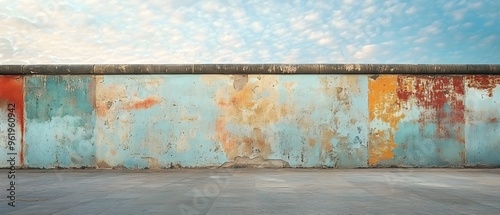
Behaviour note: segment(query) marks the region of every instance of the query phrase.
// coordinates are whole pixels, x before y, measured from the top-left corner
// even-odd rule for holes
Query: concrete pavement
[[[308,169],[179,169],[157,170],[17,170],[15,184],[15,207],[8,206],[8,192],[10,179],[7,179],[8,170],[2,169],[0,174],[0,214],[186,214],[373,214],[500,214],[500,169]]]

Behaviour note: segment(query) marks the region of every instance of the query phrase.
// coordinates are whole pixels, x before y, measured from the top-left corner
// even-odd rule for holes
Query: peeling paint
[[[223,148],[227,155],[229,160],[231,160],[238,156],[246,156],[250,157],[263,156],[266,160],[271,152],[270,143],[260,129],[261,127],[275,123],[290,112],[287,107],[277,102],[279,94],[276,88],[278,84],[278,79],[274,76],[249,76],[246,84],[240,88],[232,88],[220,89],[217,93],[215,98],[217,103],[221,110],[222,115],[217,120],[215,125],[218,140],[222,143]],[[250,127],[246,135],[235,134],[228,130],[229,126],[246,125]]]
[[[146,109],[151,108],[151,107],[160,103],[161,102],[159,98],[155,97],[149,97],[135,102],[129,105],[129,107],[125,109]]]
[[[410,76],[400,75],[398,76],[390,76],[390,83],[379,82],[390,91],[376,90],[378,86],[372,85],[370,92],[370,109],[372,113],[371,124],[372,135],[370,139],[370,165],[424,166],[461,166],[465,164],[464,112],[464,76]],[[386,78],[382,76],[375,80],[371,79],[371,83],[376,83]],[[377,114],[381,109],[383,112],[377,120]],[[393,118],[389,121],[386,117]],[[389,129],[384,124],[390,125]],[[383,93],[383,97],[377,97]]]
[[[6,150],[9,148],[8,145],[7,128],[11,128],[8,125],[8,113],[10,113],[8,104],[15,104],[15,111],[13,112],[15,115],[14,119],[16,120],[14,129],[16,130],[15,134],[16,141],[14,141],[16,145],[14,146],[16,150],[13,152],[16,152],[18,156],[16,163],[17,166],[24,166],[24,135],[25,131],[24,124],[25,126],[24,119],[25,121],[24,110],[25,105],[24,100],[24,78],[21,76],[0,76],[0,114],[2,114],[0,117],[0,128],[4,127],[5,128],[0,130],[5,133],[0,134],[0,140],[2,141],[0,144],[1,148]],[[1,161],[0,162],[0,166],[8,166],[6,161],[7,161],[6,153],[2,153],[0,156]],[[5,140],[3,137],[5,134]]]
[[[401,109],[397,94],[398,86],[398,76],[392,75],[382,75],[375,79],[369,79],[369,89],[368,106],[371,132],[370,133],[369,153],[370,157],[369,162],[370,165],[376,165],[380,161],[394,158],[394,154],[393,151],[397,146],[394,139],[394,132],[398,130],[397,126],[404,117],[404,113],[399,109]]]
[[[465,137],[467,166],[500,166],[500,120],[500,112],[498,109],[500,102],[500,77],[496,76],[468,76],[467,80],[465,108],[466,106],[466,124],[465,129],[466,133]]]
[[[492,97],[493,95],[493,91],[499,84],[500,86],[500,76],[478,75],[474,75],[472,76],[468,76],[467,79],[467,85],[469,88],[473,88],[481,90],[484,90],[488,92],[487,96]]]
[[[245,85],[247,84],[248,80],[248,75],[233,75],[233,86],[235,90],[242,90]]]
[[[95,123],[94,106],[94,95],[90,94],[93,92],[94,79],[90,76],[41,76],[38,75],[26,77],[26,130],[25,134],[26,148],[26,165],[29,167],[79,167],[86,166],[90,167],[95,166],[95,158],[94,127]]]

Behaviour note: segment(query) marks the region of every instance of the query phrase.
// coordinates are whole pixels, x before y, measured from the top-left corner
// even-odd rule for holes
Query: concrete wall
[[[401,166],[426,167],[500,166],[500,76],[488,75],[371,75],[365,74],[349,75],[333,74],[276,75],[221,75],[162,75],[50,75],[0,76],[0,167],[8,167],[8,104],[15,103],[16,132],[15,137],[16,166],[35,168],[72,167],[96,167],[100,168],[121,167],[132,168],[199,167],[220,166],[227,162],[239,164],[276,165],[298,167],[336,167],[340,168]]]

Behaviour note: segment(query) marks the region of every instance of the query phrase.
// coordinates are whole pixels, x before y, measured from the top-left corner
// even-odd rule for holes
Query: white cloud
[[[433,23],[423,28],[421,31],[422,34],[430,35],[434,35],[440,33],[441,31],[441,25],[439,21],[434,21]]]
[[[319,13],[309,13],[311,14],[307,14],[304,18],[305,21],[314,21],[318,20],[320,16]]]
[[[372,15],[379,9],[374,6],[369,6],[371,7],[368,7],[362,10],[362,13],[368,15]]]
[[[422,37],[417,39],[413,42],[418,43],[423,43],[427,42],[429,38],[427,37]]]
[[[459,21],[463,19],[467,11],[463,9],[459,9],[461,10],[457,10],[452,13],[452,15],[454,19],[454,20]]]
[[[317,41],[318,45],[327,45],[332,43],[332,39],[327,37],[323,37],[325,38],[322,38]]]
[[[413,6],[409,8],[405,11],[405,14],[409,15],[413,15],[417,13],[418,11],[416,7],[414,6]]]
[[[261,32],[263,29],[262,25],[258,22],[253,22],[251,25],[252,30],[256,32]]]
[[[371,44],[369,45],[364,46],[352,56],[355,58],[358,59],[369,59],[373,58],[377,51],[377,46],[373,44]]]

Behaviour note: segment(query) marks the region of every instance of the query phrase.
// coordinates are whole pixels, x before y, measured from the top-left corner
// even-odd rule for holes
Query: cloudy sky
[[[297,63],[466,63],[500,63],[500,0],[416,0],[412,1],[394,0],[310,0],[306,1],[290,0],[212,0],[208,1],[178,0],[167,1],[163,0],[116,0],[112,1],[90,0],[0,0],[0,64],[91,63]]]

